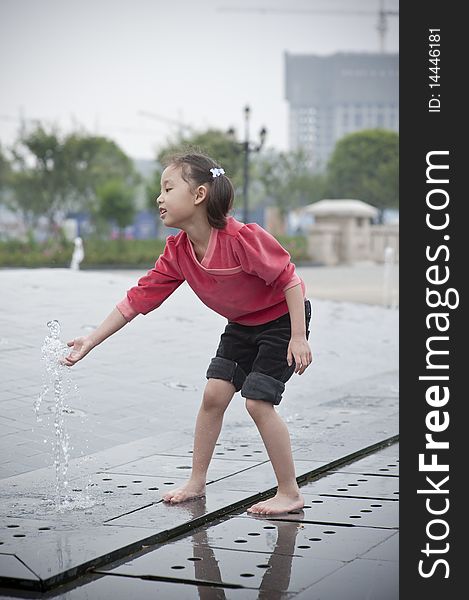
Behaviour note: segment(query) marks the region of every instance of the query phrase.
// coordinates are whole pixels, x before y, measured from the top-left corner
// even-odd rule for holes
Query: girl
[[[206,475],[226,410],[235,392],[239,391],[246,400],[246,407],[261,435],[275,472],[278,488],[274,497],[251,507],[248,512],[264,514],[277,514],[303,508],[304,502],[297,485],[288,429],[274,407],[279,404],[287,381],[295,372],[301,375],[312,361],[312,354],[307,340],[310,315],[310,302],[304,299],[304,284],[297,274],[288,254],[277,241],[257,224],[243,224],[228,216],[234,197],[233,186],[223,170],[209,157],[196,153],[187,153],[171,159],[162,174],[160,195],[157,199],[160,217],[166,226],[180,228],[178,235],[168,237],[164,251],[151,271],[141,278],[97,329],[86,336],[68,342],[71,351],[63,363],[72,367],[91,350],[139,314],[146,314],[159,306],[185,280],[205,304],[229,320],[206,375],[208,380],[196,423],[191,477],[184,486],[164,494],[164,502],[178,503],[205,495]]]

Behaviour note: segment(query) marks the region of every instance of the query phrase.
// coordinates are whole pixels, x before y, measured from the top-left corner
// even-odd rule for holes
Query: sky
[[[268,129],[267,146],[282,150],[288,149],[288,105],[284,97],[284,53],[330,55],[336,52],[377,52],[380,44],[376,27],[379,0],[21,0],[0,0],[0,144],[7,148],[15,140],[21,120],[38,119],[67,133],[78,129],[112,138],[132,158],[153,159],[157,152],[178,129],[172,120],[186,123],[197,129],[234,127],[240,140],[244,137],[244,105],[251,107],[250,138],[255,141],[262,126]],[[386,52],[398,52],[398,17],[390,16],[387,21]],[[385,9],[398,10],[398,0],[385,0]],[[323,15],[321,10],[337,10],[339,14]],[[253,8],[268,8],[271,12],[252,12]]]

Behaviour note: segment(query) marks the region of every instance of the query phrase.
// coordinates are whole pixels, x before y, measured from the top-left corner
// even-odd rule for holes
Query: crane
[[[246,12],[264,14],[297,14],[301,15],[305,14],[326,15],[343,15],[354,16],[375,15],[376,11],[356,9],[358,10],[347,10],[349,9],[340,10],[305,8],[286,8],[252,7],[244,8],[227,6],[218,8],[222,12]],[[386,9],[384,5],[384,0],[380,0],[377,14],[378,18],[376,29],[378,31],[381,54],[385,52],[385,40],[388,27],[388,16],[399,16],[399,10],[394,10]]]
[[[193,132],[195,131],[193,127],[179,120],[163,116],[149,111],[143,110],[139,110],[138,113],[141,116],[147,117],[156,120],[162,121],[179,128],[179,132],[182,134],[185,129],[189,132]]]

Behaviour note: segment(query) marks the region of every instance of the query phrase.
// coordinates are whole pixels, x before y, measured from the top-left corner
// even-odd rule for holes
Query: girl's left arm
[[[290,367],[294,359],[295,365],[295,372],[301,375],[312,362],[312,353],[306,337],[305,308],[303,293],[301,285],[299,284],[285,290],[285,298],[289,309],[291,324],[291,337],[287,354],[287,361]]]

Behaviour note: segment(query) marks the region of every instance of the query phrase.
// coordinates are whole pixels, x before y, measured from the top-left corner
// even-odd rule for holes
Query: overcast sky
[[[151,158],[175,128],[164,121],[139,115],[141,110],[170,119],[181,120],[197,128],[215,127],[226,129],[232,126],[243,136],[243,106],[248,103],[252,110],[251,129],[253,138],[264,124],[268,130],[268,145],[280,149],[288,149],[287,104],[284,98],[284,52],[327,55],[338,51],[375,52],[380,48],[376,28],[379,0],[154,0],[0,0],[0,143],[6,147],[15,139],[20,115],[27,119],[36,118],[56,124],[66,133],[82,125],[87,132],[110,136],[133,158]],[[398,52],[398,17],[390,16],[385,50]],[[370,11],[369,15],[348,14],[328,15],[294,12],[295,9]],[[287,13],[236,12],[221,10],[228,7],[238,9],[258,7],[291,10]],[[398,0],[385,0],[385,8],[398,10]]]

